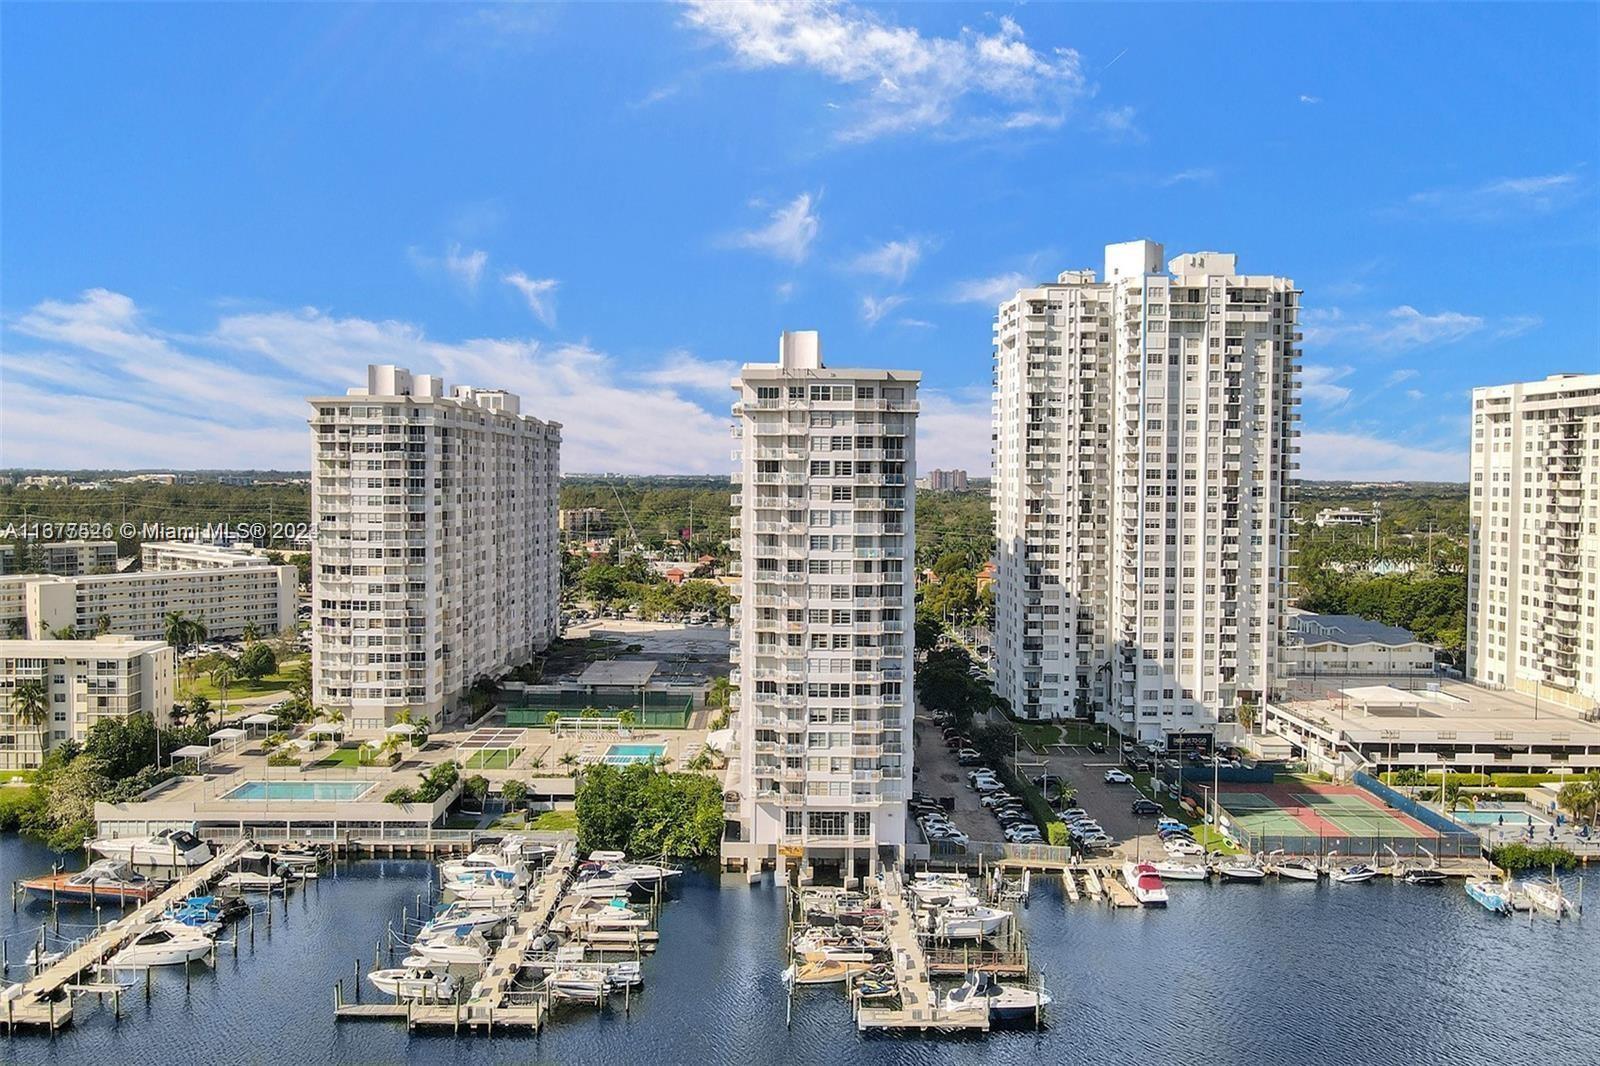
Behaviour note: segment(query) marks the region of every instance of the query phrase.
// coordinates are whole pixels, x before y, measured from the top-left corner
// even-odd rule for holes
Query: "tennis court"
[[[1220,799],[1224,810],[1233,820],[1252,835],[1293,835],[1304,834],[1307,830],[1306,824],[1285,809],[1279,807],[1278,802],[1266,794],[1255,792],[1221,792]]]
[[[1375,799],[1359,794],[1303,792],[1298,794],[1299,799],[1319,817],[1333,824],[1342,832],[1353,835],[1393,837],[1422,837],[1436,835],[1404,816],[1378,805]]]
[[[1226,814],[1251,837],[1332,836],[1387,838],[1432,838],[1437,833],[1401,812],[1386,807],[1381,799],[1359,788],[1300,779],[1280,780],[1273,784],[1230,784],[1218,796]]]

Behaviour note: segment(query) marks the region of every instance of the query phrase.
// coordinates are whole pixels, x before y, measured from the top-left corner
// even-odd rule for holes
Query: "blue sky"
[[[1600,367],[1600,215],[1597,211],[1600,22],[1596,5],[766,6],[732,4],[659,6],[5,5],[0,43],[0,466],[306,467],[305,396],[355,385],[371,360],[522,391],[526,410],[566,423],[566,471],[719,472],[728,469],[727,380],[739,362],[772,359],[781,328],[821,328],[829,362],[923,369],[922,464],[987,469],[990,324],[996,299],[1020,283],[1099,263],[1103,244],[1146,236],[1180,250],[1237,251],[1244,270],[1295,277],[1306,304],[1304,476],[1462,478],[1471,386]]]

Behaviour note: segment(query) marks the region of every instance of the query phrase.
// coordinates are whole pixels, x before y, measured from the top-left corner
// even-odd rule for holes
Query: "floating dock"
[[[201,866],[179,878],[155,898],[118,923],[101,928],[63,958],[7,990],[2,1016],[9,1033],[21,1027],[44,1026],[53,1032],[73,1022],[73,992],[84,988],[120,996],[121,987],[84,984],[82,975],[100,965],[161,919],[167,907],[207,888],[221,876],[236,857],[255,846],[251,840],[243,839],[234,842]]]
[[[897,1008],[860,1006],[856,1013],[858,1029],[865,1031],[954,1031],[987,1031],[989,1027],[988,1010],[981,1006],[950,1012],[939,1007],[931,982],[931,970],[916,929],[911,907],[905,897],[899,871],[891,869],[882,874],[880,896],[885,915],[891,957],[902,1004]]]

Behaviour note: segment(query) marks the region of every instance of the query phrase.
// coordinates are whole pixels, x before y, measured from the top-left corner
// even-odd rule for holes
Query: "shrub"
[[[1545,845],[1533,846],[1521,843],[1511,843],[1495,848],[1489,857],[1494,864],[1508,871],[1547,870],[1553,866],[1558,869],[1570,869],[1578,864],[1577,856],[1565,848],[1555,845]]]
[[[528,787],[524,782],[517,780],[508,780],[502,784],[502,796],[507,809],[513,809],[521,805],[525,800],[529,791]]]
[[[1547,773],[1521,773],[1503,772],[1490,775],[1493,784],[1498,786],[1520,788],[1537,787],[1545,783],[1573,781],[1579,779],[1580,775]]]
[[[417,795],[415,790],[409,787],[401,786],[392,790],[384,796],[384,802],[391,804],[408,804],[417,802]]]
[[[1061,847],[1070,846],[1070,836],[1065,824],[1059,821],[1050,821],[1046,826],[1048,843],[1052,846]]]
[[[294,751],[286,748],[280,748],[271,752],[267,759],[267,765],[272,767],[300,766],[300,759]]]

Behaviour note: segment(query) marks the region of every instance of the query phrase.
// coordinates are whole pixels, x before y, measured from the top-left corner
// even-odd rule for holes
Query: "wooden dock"
[[[472,997],[462,1002],[365,1004],[343,1002],[342,984],[335,989],[335,1018],[342,1020],[404,1020],[410,1028],[422,1026],[492,1031],[495,1025],[538,1029],[550,1008],[547,996],[518,994],[512,988],[533,940],[547,930],[576,870],[576,841],[568,838],[558,845],[557,853],[496,950],[474,988]]]
[[[249,839],[240,839],[228,846],[203,865],[183,875],[158,896],[140,907],[125,919],[100,929],[65,957],[7,991],[4,1018],[8,1033],[25,1026],[44,1026],[54,1031],[71,1023],[73,1012],[72,987],[85,987],[81,975],[97,967],[161,919],[166,908],[211,885],[237,856],[254,845]]]
[[[988,1010],[981,1006],[958,1011],[947,1011],[939,1008],[931,982],[928,961],[918,937],[911,908],[906,901],[899,872],[891,868],[882,875],[880,895],[885,915],[891,956],[901,1000],[900,1008],[860,1007],[857,1011],[858,1029],[865,1031],[913,1031],[948,1030],[987,1031],[989,1027]]]

